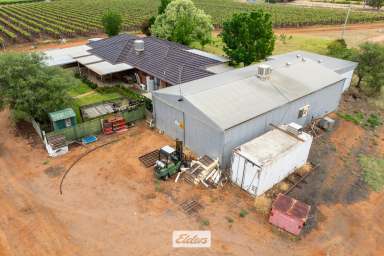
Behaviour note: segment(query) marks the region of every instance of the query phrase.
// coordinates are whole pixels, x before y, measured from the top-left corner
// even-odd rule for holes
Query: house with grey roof
[[[122,34],[111,38],[95,40],[91,40],[87,45],[70,49],[54,50],[46,52],[47,57],[47,64],[52,65],[66,65],[75,64],[87,72],[94,75],[103,80],[113,77],[121,78],[128,75],[133,76],[137,82],[141,85],[142,89],[150,91],[207,77],[228,70],[225,64],[229,60],[223,57],[211,54],[176,43],[153,37],[142,37],[126,34]]]
[[[278,125],[294,122],[303,126],[318,118],[335,111],[338,107],[344,88],[350,85],[345,83],[347,79],[343,74],[343,70],[355,70],[356,64],[319,55],[309,56],[309,53],[299,53],[295,52],[272,57],[263,63],[222,73],[152,92],[156,127],[171,137],[183,140],[186,146],[198,155],[205,155],[219,159],[222,167],[226,167],[230,164],[232,150],[238,146],[262,134],[271,129],[270,124]]]

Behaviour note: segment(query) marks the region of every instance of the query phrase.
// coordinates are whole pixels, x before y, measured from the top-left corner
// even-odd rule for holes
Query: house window
[[[66,118],[68,119],[65,119],[65,127],[71,127],[72,123],[70,118]]]
[[[302,118],[307,116],[309,112],[309,105],[306,105],[299,109],[298,118]]]

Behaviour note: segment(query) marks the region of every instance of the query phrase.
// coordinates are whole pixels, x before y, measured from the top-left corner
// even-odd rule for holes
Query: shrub
[[[372,128],[375,128],[381,125],[382,123],[382,121],[379,115],[375,114],[371,114],[368,118],[366,122],[368,124],[366,125]]]
[[[243,218],[248,215],[248,211],[247,211],[243,209],[242,209],[239,214],[239,216]]]

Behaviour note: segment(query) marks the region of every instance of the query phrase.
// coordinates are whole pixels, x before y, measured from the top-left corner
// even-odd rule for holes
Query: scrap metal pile
[[[184,168],[180,174],[183,175],[183,179],[187,182],[191,184],[197,185],[201,183],[203,185],[208,188],[216,188],[219,186],[223,186],[224,181],[226,181],[226,177],[224,176],[222,172],[219,168],[218,160],[214,160],[207,156],[203,156],[196,161],[192,160],[189,168]]]

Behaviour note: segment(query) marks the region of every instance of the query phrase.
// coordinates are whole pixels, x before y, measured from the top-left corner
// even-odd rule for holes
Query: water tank
[[[134,47],[135,51],[140,52],[144,51],[144,41],[140,39],[138,39],[134,41]]]

